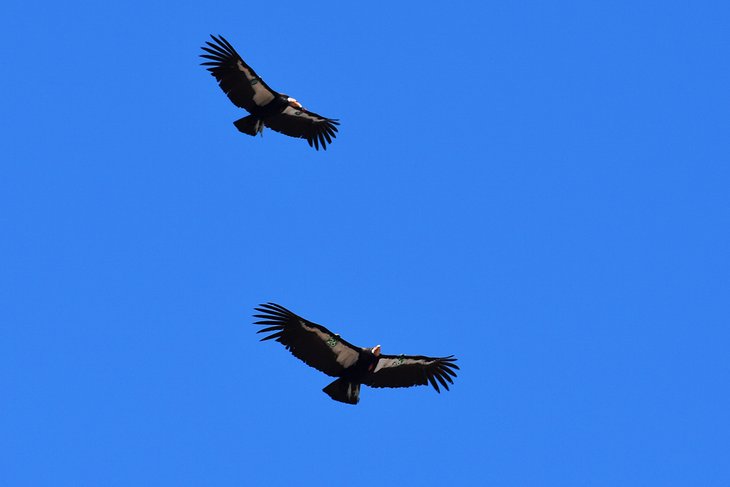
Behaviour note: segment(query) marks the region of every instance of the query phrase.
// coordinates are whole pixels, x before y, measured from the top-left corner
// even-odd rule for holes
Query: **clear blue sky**
[[[11,0],[0,6],[2,63],[0,201],[0,484],[10,486],[341,486],[391,485],[588,486],[730,486],[730,352],[730,68],[730,9],[725,2],[383,2],[111,2],[33,3]],[[259,343],[250,315],[255,304],[275,301],[363,346],[382,344],[384,353],[457,354],[462,371],[451,392],[364,389],[358,407],[337,404],[320,391],[330,379],[292,358],[278,343]],[[224,34],[267,82],[322,115],[342,119],[340,135],[326,153],[268,130],[262,139],[241,135],[231,123],[245,114],[230,103],[199,63],[200,46],[210,33]]]

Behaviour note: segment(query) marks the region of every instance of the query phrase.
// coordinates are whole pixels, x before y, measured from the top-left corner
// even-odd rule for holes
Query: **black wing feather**
[[[204,58],[211,61],[200,63],[207,68],[216,79],[224,92],[235,105],[250,112],[265,103],[257,104],[253,99],[259,89],[259,93],[260,100],[270,100],[279,95],[277,92],[271,89],[241,57],[227,40],[221,36],[211,36],[215,43],[206,41],[207,47],[202,45],[202,50],[208,54],[200,54]],[[266,95],[265,91],[270,92],[270,97]]]
[[[439,382],[444,389],[449,390],[449,383],[453,384],[451,377],[456,377],[456,371],[460,368],[454,363],[457,359],[452,356],[438,358],[434,357],[399,355],[388,355],[382,354],[373,372],[369,375],[364,383],[372,387],[408,387],[431,384],[437,392],[440,392]]]
[[[267,118],[265,122],[267,126],[273,130],[292,137],[306,139],[309,145],[314,147],[318,150],[320,146],[325,150],[328,142],[335,138],[338,130],[339,121],[335,119],[329,119],[305,109],[288,106],[278,115]],[[326,141],[324,135],[328,135]]]
[[[350,366],[355,363],[363,349],[355,346],[344,340],[324,327],[302,318],[280,305],[272,303],[266,303],[259,306],[256,311],[260,313],[253,316],[261,319],[253,324],[265,326],[256,333],[274,333],[264,337],[261,341],[273,339],[283,344],[293,355],[309,365],[331,376],[340,376]]]

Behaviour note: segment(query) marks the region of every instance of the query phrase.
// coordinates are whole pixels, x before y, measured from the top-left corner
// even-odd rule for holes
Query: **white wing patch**
[[[419,359],[413,359],[400,356],[399,357],[383,359],[384,358],[380,358],[373,372],[376,373],[380,370],[384,368],[395,367],[402,365],[410,365],[421,364],[426,365],[430,363]]]
[[[274,95],[261,84],[261,79],[253,75],[253,73],[239,60],[237,64],[238,69],[243,73],[250,84],[254,92],[253,100],[256,105],[263,106],[274,100]]]
[[[319,117],[316,117],[309,114],[301,110],[302,109],[295,108],[291,106],[287,106],[282,113],[289,115],[289,116],[293,116],[310,120],[314,122],[319,122],[323,120]]]
[[[301,326],[307,331],[315,334],[327,344],[332,349],[336,356],[336,361],[345,368],[347,368],[354,364],[359,359],[359,353],[347,346],[342,344],[338,339],[337,335],[334,336],[324,333],[316,327],[308,327],[305,322],[300,320]]]

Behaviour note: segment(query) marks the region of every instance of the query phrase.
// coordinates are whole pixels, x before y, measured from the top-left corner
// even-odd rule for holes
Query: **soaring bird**
[[[215,43],[208,42],[202,48],[205,53],[200,56],[210,61],[202,63],[215,78],[224,92],[235,105],[248,111],[250,115],[235,121],[234,124],[239,131],[252,136],[263,132],[265,126],[273,130],[295,138],[303,138],[317,150],[321,147],[326,150],[326,145],[336,137],[338,120],[324,117],[304,109],[298,101],[287,95],[272,90],[241,57],[224,37],[210,35]]]
[[[396,388],[430,384],[440,393],[439,383],[448,391],[459,367],[454,363],[457,359],[452,356],[438,358],[434,357],[407,355],[390,355],[382,354],[380,345],[370,348],[362,348],[351,344],[326,328],[302,318],[280,305],[268,302],[254,309],[259,313],[253,316],[260,319],[255,324],[265,326],[256,333],[271,333],[260,341],[273,339],[282,344],[295,356],[310,366],[337,379],[322,390],[334,400],[353,405],[358,403],[361,384],[377,388]]]

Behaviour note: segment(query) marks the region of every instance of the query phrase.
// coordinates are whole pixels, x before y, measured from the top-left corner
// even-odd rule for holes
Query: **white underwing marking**
[[[358,352],[344,345],[336,338],[324,333],[316,327],[307,326],[304,321],[300,320],[300,323],[303,329],[316,335],[328,345],[332,349],[336,356],[336,361],[345,368],[349,367],[357,361],[359,357]]]
[[[257,77],[238,59],[237,64],[238,69],[244,74],[254,92],[253,100],[256,105],[263,106],[269,103],[274,99],[274,95],[265,88],[261,82],[261,79]]]
[[[294,116],[295,116],[308,119],[316,122],[320,121],[320,119],[302,111],[303,110],[298,110],[290,106],[288,106],[284,111],[284,113]]]
[[[384,368],[395,367],[405,364],[407,360],[403,354],[399,356],[391,359],[380,359],[377,364],[374,371],[375,373]],[[408,358],[408,363],[411,364],[418,363],[422,363],[419,361],[414,361]]]

